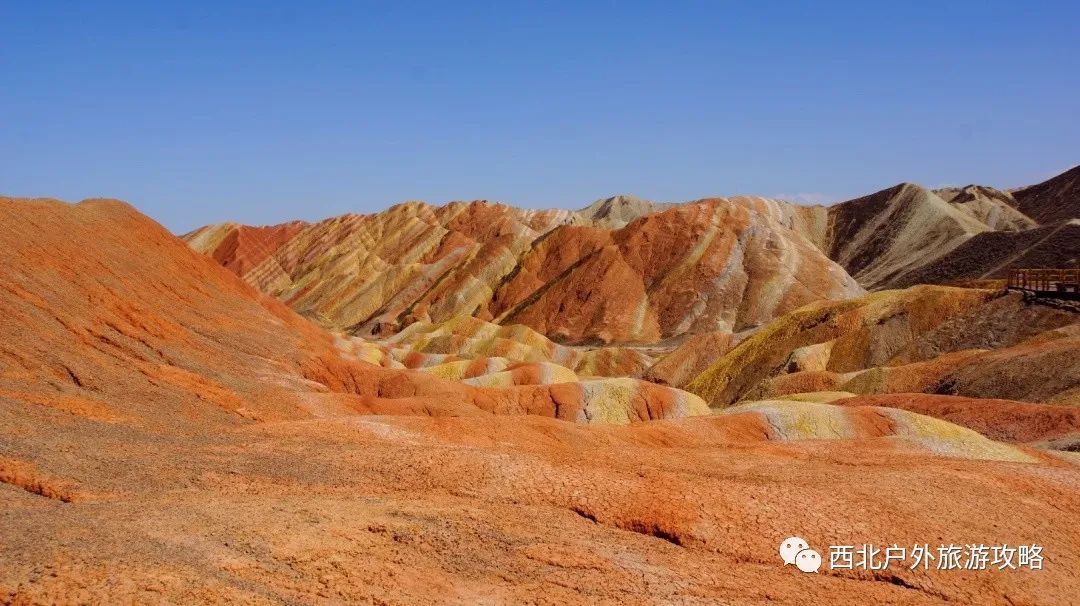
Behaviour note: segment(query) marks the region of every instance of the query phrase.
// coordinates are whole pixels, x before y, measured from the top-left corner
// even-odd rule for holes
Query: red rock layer
[[[303,222],[295,221],[273,226],[250,226],[227,224],[201,228],[182,237],[186,239],[197,240],[206,240],[206,246],[213,246],[213,258],[238,275],[243,275],[262,262],[307,225]]]
[[[838,400],[833,404],[847,406],[880,406],[903,409],[945,420],[977,431],[981,434],[996,440],[1012,442],[1042,442],[1069,437],[1073,437],[1080,443],[1080,408],[996,399],[983,399],[916,393],[866,395]]]

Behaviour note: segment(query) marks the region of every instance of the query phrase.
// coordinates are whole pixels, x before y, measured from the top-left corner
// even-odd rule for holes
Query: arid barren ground
[[[1080,577],[1080,317],[1069,303],[1037,300],[994,284],[1013,266],[1076,262],[1076,219],[1055,209],[1075,209],[1077,168],[1044,184],[1007,193],[983,188],[933,192],[909,183],[832,207],[800,207],[758,198],[712,199],[668,207],[620,196],[579,211],[522,211],[496,204],[400,205],[383,213],[266,228],[217,225],[178,238],[123,202],[1,199],[0,219],[0,601],[7,603],[757,603],[1076,603]],[[884,570],[823,569],[812,575],[782,564],[776,548],[795,534],[826,555],[830,545],[1040,545],[1042,568],[938,569],[896,565]],[[979,239],[1009,244],[978,248],[994,259],[975,258],[969,244]],[[988,289],[947,286],[975,279]]]

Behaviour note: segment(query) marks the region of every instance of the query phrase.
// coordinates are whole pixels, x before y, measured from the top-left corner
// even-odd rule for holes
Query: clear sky
[[[841,200],[909,180],[932,186],[975,182],[1007,188],[1042,180],[1080,162],[1080,3],[1072,2],[439,2],[322,3],[304,2],[0,2],[0,194],[71,199],[104,196],[126,199],[176,232],[224,219],[259,224],[377,210],[403,200],[493,199],[530,207],[580,207],[599,197],[625,192],[665,202],[736,193]]]

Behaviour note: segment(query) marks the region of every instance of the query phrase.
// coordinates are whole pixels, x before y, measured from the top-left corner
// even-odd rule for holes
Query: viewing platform
[[[1037,297],[1057,298],[1061,299],[1080,300],[1080,267],[1068,269],[1014,269],[1009,271],[1008,288],[1032,293]]]

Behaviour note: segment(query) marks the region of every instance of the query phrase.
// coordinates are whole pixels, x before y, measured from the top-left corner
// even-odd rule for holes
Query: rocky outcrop
[[[671,351],[662,357],[645,372],[644,378],[652,382],[679,387],[683,387],[705,370],[717,359],[729,351],[736,343],[736,336],[728,332],[714,331],[691,336]]]
[[[901,290],[883,291],[852,300],[808,305],[771,323],[739,343],[686,386],[715,406],[726,406],[738,401],[774,398],[787,394],[820,391],[844,391],[868,394],[904,392],[927,392],[977,397],[1059,403],[1074,403],[1080,384],[1080,368],[1071,358],[1079,359],[1080,343],[1073,331],[1080,319],[1075,312],[1025,301],[1021,295],[985,290],[922,286]]]

